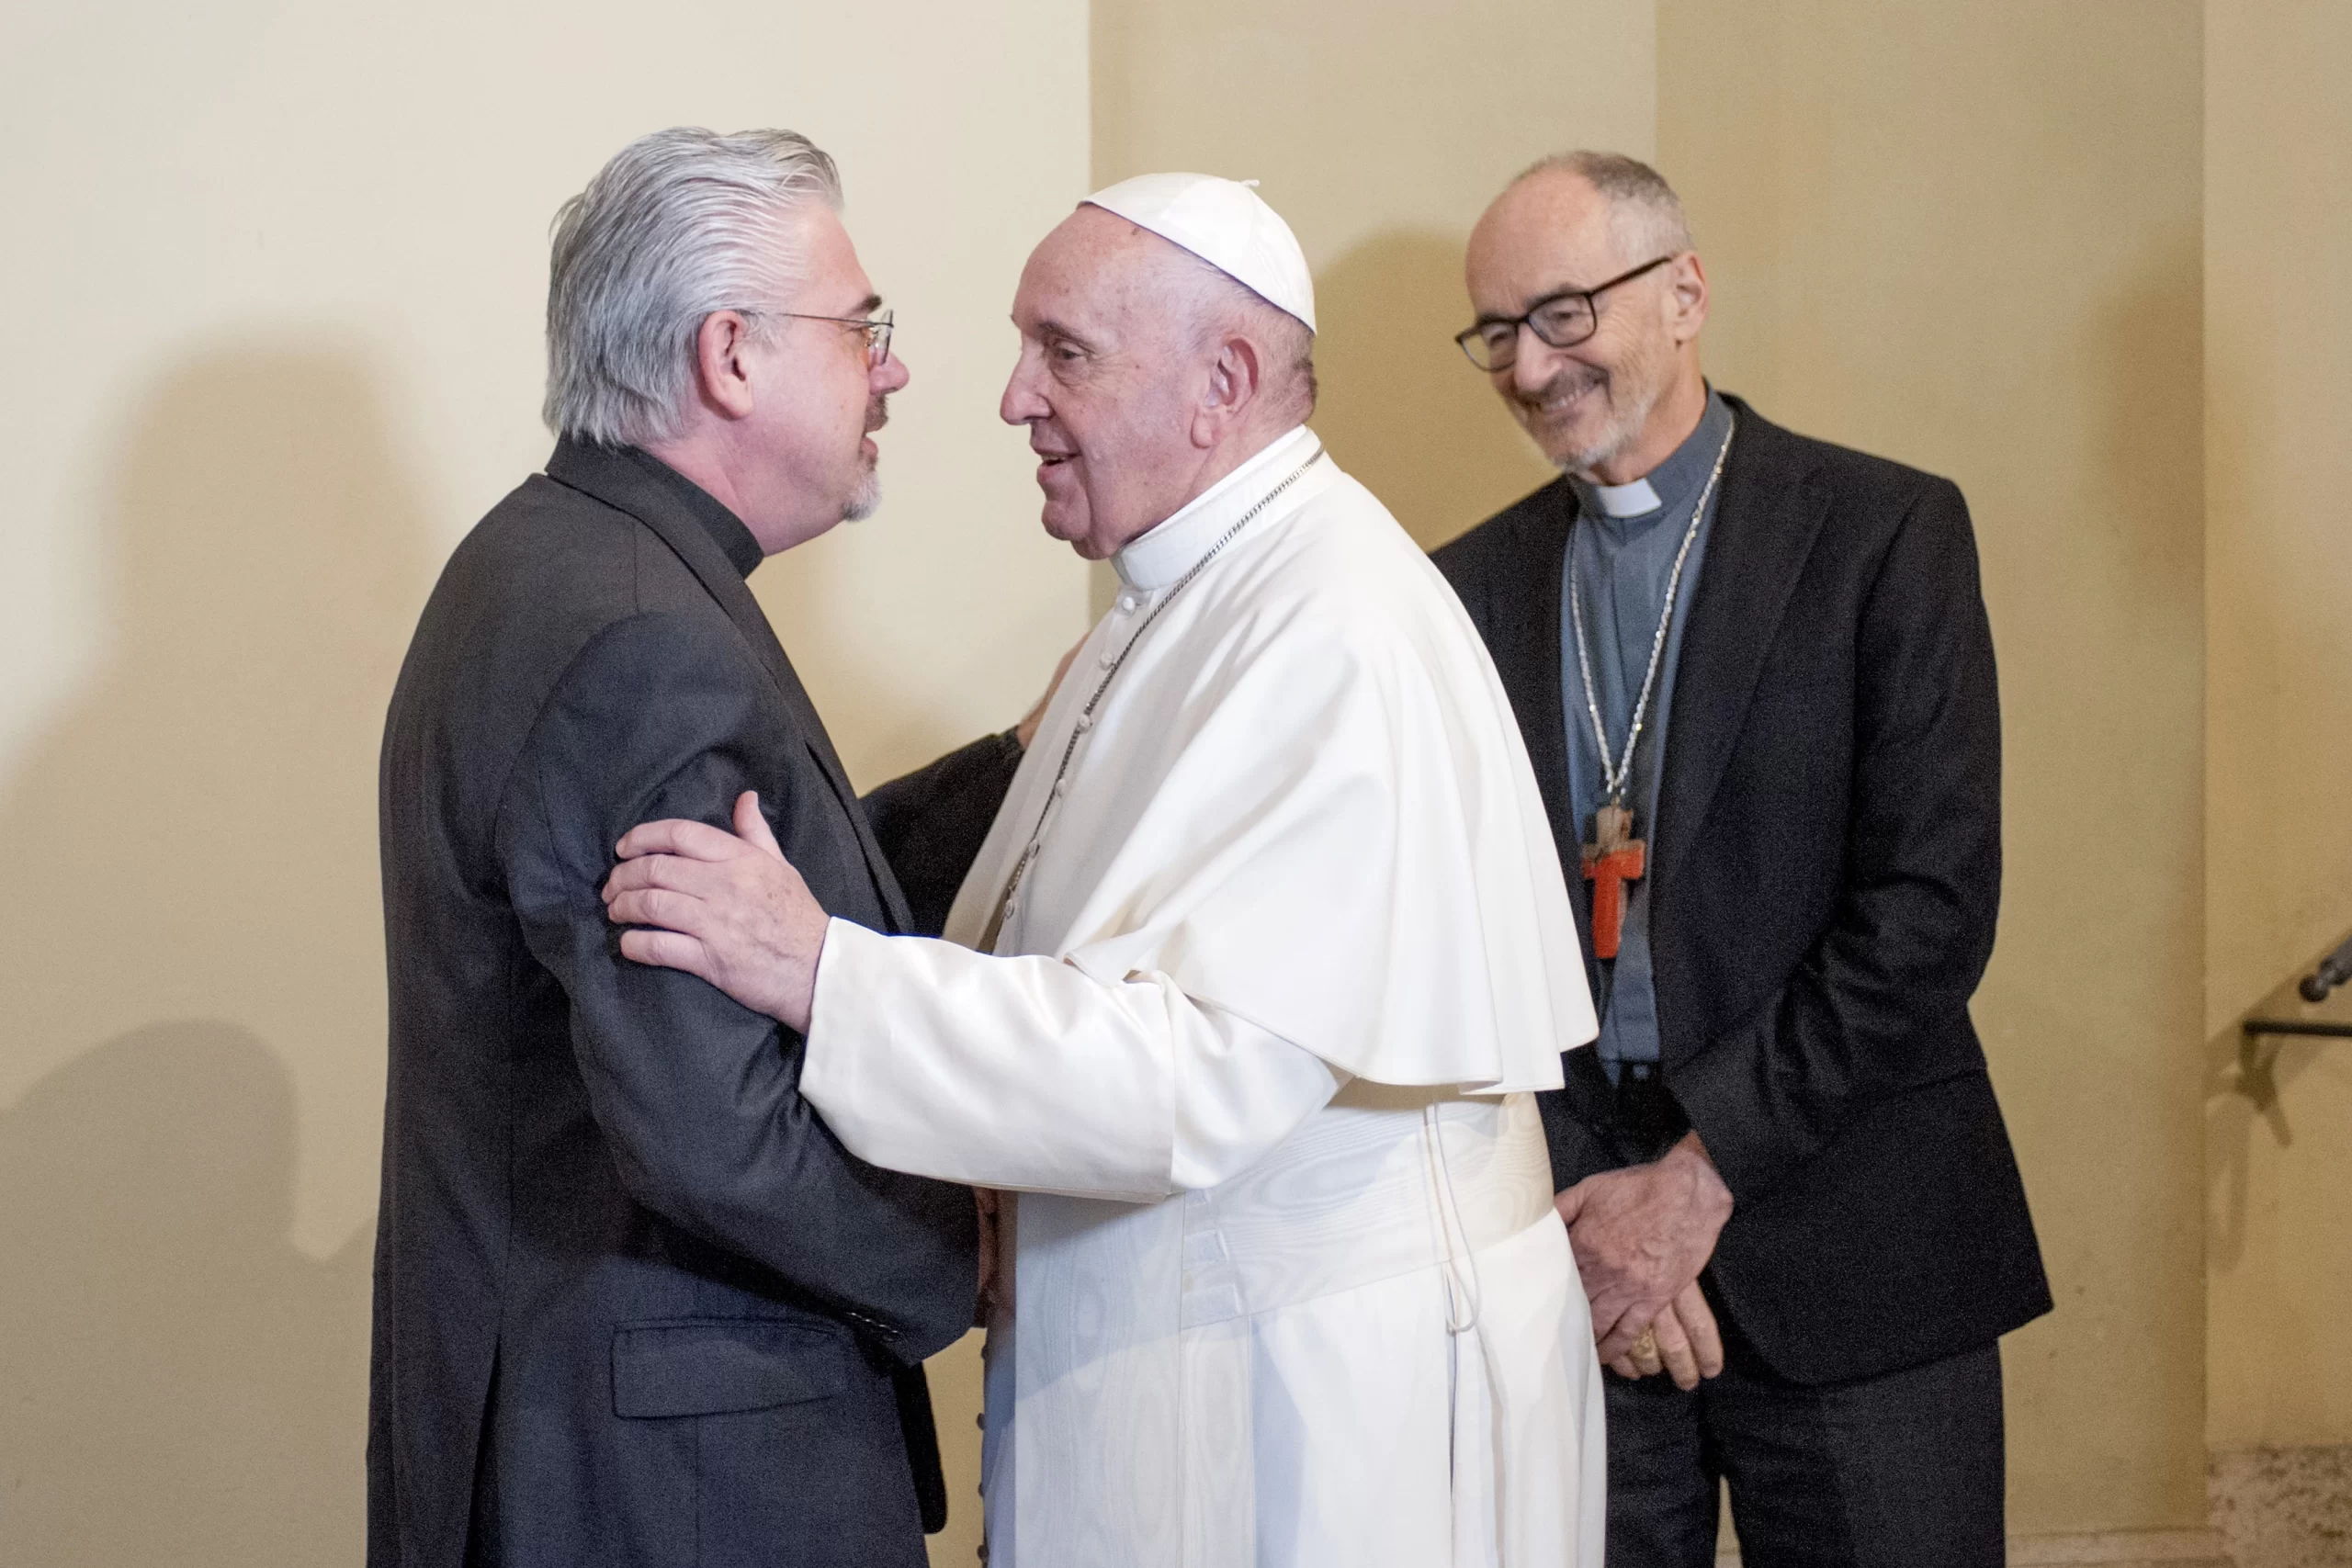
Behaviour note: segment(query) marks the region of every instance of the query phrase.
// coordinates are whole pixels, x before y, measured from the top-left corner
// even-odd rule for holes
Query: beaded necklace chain
[[[1583,690],[1601,765],[1606,804],[1623,808],[1637,743],[1643,729],[1664,651],[1686,561],[1727,459],[1732,435],[1727,433],[1676,555],[1647,666],[1634,710],[1623,752],[1613,768],[1611,763],[1608,739],[1596,696],[1592,657],[1589,650],[1575,552],[1569,551],[1569,598]]]
[[[1077,718],[1029,841],[1014,867],[978,950],[992,953],[1004,923],[1015,911],[1017,892],[1026,873],[1041,851],[1046,818],[1063,793],[1079,741],[1093,727],[1098,708],[1127,659],[1158,619],[1216,558],[1259,515],[1327,455],[1319,444],[1316,452],[1258,501],[1171,585],[1113,660]]]

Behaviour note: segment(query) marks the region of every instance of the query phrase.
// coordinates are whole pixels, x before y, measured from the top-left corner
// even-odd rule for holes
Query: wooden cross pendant
[[[1582,875],[1592,884],[1592,933],[1594,953],[1598,958],[1613,959],[1618,955],[1622,941],[1626,883],[1641,878],[1645,869],[1645,842],[1633,837],[1634,817],[1630,808],[1605,804],[1595,812],[1593,842],[1581,845]]]

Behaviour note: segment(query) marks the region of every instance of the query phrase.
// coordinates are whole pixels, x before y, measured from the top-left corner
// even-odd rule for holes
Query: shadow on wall
[[[2319,1004],[2301,998],[2296,986],[2352,934],[2346,933],[2310,955],[2232,1025],[2206,1042],[2204,1086],[2209,1213],[2208,1252],[2215,1270],[2228,1273],[2243,1261],[2246,1243],[2256,1139],[2267,1139],[2272,1149],[2286,1150],[2296,1143],[2294,1121],[2289,1109],[2296,1082],[2307,1074],[2333,1070],[2348,1043],[2339,1039],[2275,1034],[2247,1037],[2241,1026],[2246,1018],[2352,1023],[2352,988],[2341,988]]]
[[[365,1402],[369,1237],[363,1234],[324,1265],[307,1258],[285,1239],[292,1210],[293,1105],[288,1077],[253,1035],[228,1024],[193,1021],[155,1026],[103,1044],[46,1079],[0,1122],[0,1381],[9,1405],[0,1427],[0,1541],[9,1561],[49,1565],[324,1563],[353,1561]]]
[[[1374,492],[1424,548],[1434,548],[1557,476],[1451,338],[1472,319],[1463,277],[1463,241],[1431,232],[1398,231],[1375,236],[1347,253],[1315,278],[1318,327],[1317,359],[1322,398],[1314,422],[1337,462]]]
[[[2207,1159],[2209,1263],[2215,1271],[2233,1270],[2243,1259],[2245,1247],[2256,1139],[2261,1136],[2281,1150],[2295,1143],[2287,1104],[2292,1083],[2340,1046],[2330,1040],[2272,1036],[2249,1040],[2235,1024],[2211,1037],[2205,1045],[2203,1085]]]
[[[384,706],[427,579],[423,528],[368,372],[340,353],[262,346],[207,354],[166,375],[135,411],[105,473],[108,585],[119,597],[110,660],[94,685],[20,760],[0,797],[0,859],[10,870],[0,921],[11,1071],[35,1080],[0,1125],[0,1561],[57,1567],[167,1562],[202,1568],[356,1561],[361,1540],[368,1247],[364,1233],[321,1264],[291,1244],[299,1171],[340,1213],[364,1212],[372,1190],[382,1096],[383,981],[375,838],[375,759]]]

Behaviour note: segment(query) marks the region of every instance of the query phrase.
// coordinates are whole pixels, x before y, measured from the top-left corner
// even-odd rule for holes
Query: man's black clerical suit
[[[881,1171],[850,1156],[797,1095],[800,1039],[688,975],[622,960],[598,895],[619,836],[634,823],[673,816],[726,824],[738,792],[754,787],[783,849],[828,911],[887,932],[913,929],[905,900],[817,716],[744,580],[762,552],[739,519],[650,457],[567,443],[460,544],[426,606],[391,704],[381,759],[381,839],[390,1003],[390,1070],[376,1284],[368,1460],[370,1567],[919,1564],[945,1505],[922,1362],[971,1325],[976,1278],[974,1206],[967,1190]],[[1001,737],[968,749],[908,800],[948,801],[918,848],[934,884],[961,874],[1018,758]]]
[[[1965,502],[1949,481],[1781,430],[1733,399],[1737,420],[1713,530],[1680,649],[1656,821],[1645,825],[1660,1067],[1639,1115],[1588,1050],[1569,1054],[1566,1088],[1540,1097],[1558,1186],[1648,1157],[1695,1127],[1736,1201],[1703,1281],[1747,1369],[1792,1387],[1846,1386],[1986,1348],[2051,1305],[2024,1191],[1967,1008],[1992,949],[2000,877],[2000,740],[1994,660]],[[1589,953],[1590,905],[1567,801],[1560,574],[1577,502],[1566,479],[1544,487],[1435,554],[1486,639],[1523,731]],[[1612,1489],[1621,1472],[1612,1399]],[[1997,1542],[1998,1425],[1992,1461]]]

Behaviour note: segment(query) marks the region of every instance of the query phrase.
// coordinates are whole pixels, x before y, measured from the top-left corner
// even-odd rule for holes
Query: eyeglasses
[[[740,311],[746,315],[770,315],[786,318],[821,321],[861,329],[865,338],[869,367],[878,367],[888,360],[894,324],[894,310],[886,310],[877,316],[869,318],[848,318],[785,311]]]
[[[1671,262],[1679,253],[1661,256],[1588,289],[1566,289],[1537,300],[1525,314],[1510,318],[1488,317],[1456,335],[1454,340],[1476,367],[1490,373],[1507,370],[1515,363],[1521,327],[1525,326],[1543,343],[1557,350],[1575,346],[1592,337],[1599,328],[1599,296]]]

